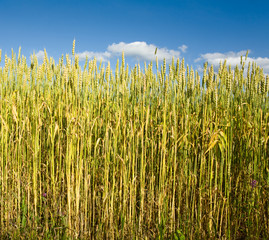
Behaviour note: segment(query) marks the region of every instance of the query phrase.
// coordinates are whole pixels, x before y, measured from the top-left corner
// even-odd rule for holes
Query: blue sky
[[[185,62],[197,69],[201,67],[205,61],[217,66],[220,60],[226,59],[234,66],[239,63],[240,55],[244,54],[246,50],[250,50],[249,60],[253,60],[263,67],[265,72],[269,74],[269,1],[232,1],[228,0],[222,1],[214,0],[201,1],[187,0],[145,1],[139,0],[135,1],[121,0],[109,1],[105,0],[93,1],[71,0],[47,1],[39,0],[0,0],[0,47],[2,53],[10,56],[12,47],[16,53],[20,45],[22,48],[22,53],[28,58],[35,51],[41,59],[44,47],[49,55],[57,60],[62,54],[71,53],[73,39],[76,38],[76,52],[82,61],[87,54],[90,58],[94,55],[107,61],[113,62],[120,56],[123,49],[128,61],[141,63],[155,59],[154,50],[158,48],[157,56],[161,59],[165,57],[170,61],[172,56],[185,58]]]

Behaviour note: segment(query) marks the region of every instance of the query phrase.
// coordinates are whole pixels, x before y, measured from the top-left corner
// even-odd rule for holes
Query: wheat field
[[[247,63],[247,56],[242,56],[240,64],[233,69],[223,61],[217,70],[205,63],[202,75],[186,64],[183,59],[175,59],[169,64],[165,61],[130,67],[125,61],[124,54],[113,71],[109,63],[97,63],[96,59],[86,60],[84,66],[80,63],[73,44],[72,56],[63,55],[57,63],[45,53],[44,62],[38,63],[37,57],[33,54],[28,65],[26,57],[12,52],[12,57],[2,56],[0,71],[0,239],[215,239],[269,239],[269,225],[269,78],[256,63]]]

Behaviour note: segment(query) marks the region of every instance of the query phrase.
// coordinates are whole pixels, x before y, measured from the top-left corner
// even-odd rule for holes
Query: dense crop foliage
[[[269,225],[268,213],[269,209],[269,103],[268,99],[269,79],[255,63],[245,64],[245,58],[234,70],[223,62],[216,71],[205,63],[202,79],[192,68],[184,65],[184,60],[173,62],[168,66],[164,60],[162,66],[145,65],[143,70],[138,64],[131,70],[125,62],[124,57],[113,73],[109,64],[97,64],[96,60],[86,61],[84,68],[80,66],[73,48],[73,57],[60,58],[58,65],[45,53],[43,64],[38,64],[37,58],[33,56],[28,66],[24,56],[1,57],[5,64],[0,70],[0,238],[55,239],[75,238],[96,239],[155,239],[245,239],[268,239]]]

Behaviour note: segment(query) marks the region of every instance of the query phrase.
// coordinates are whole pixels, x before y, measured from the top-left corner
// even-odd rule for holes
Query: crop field
[[[216,70],[205,62],[204,71],[200,74],[182,60],[176,59],[169,64],[164,60],[130,68],[125,61],[124,54],[113,70],[109,63],[97,63],[96,59],[86,60],[84,66],[80,63],[73,44],[72,56],[65,55],[56,62],[45,53],[44,61],[39,63],[34,53],[29,62],[20,52],[9,57],[0,54],[2,65],[0,69],[0,239],[187,239],[269,239],[269,78],[258,65],[247,61],[247,56],[242,56],[240,64],[233,69],[223,61]]]

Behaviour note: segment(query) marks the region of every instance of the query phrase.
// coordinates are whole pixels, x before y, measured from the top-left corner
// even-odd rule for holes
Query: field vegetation
[[[113,72],[109,64],[97,63],[96,59],[86,60],[84,66],[80,64],[73,45],[72,56],[63,56],[57,63],[45,53],[44,61],[39,64],[35,55],[31,56],[31,63],[27,64],[26,57],[12,53],[12,57],[2,56],[4,63],[0,69],[0,239],[231,239],[269,239],[269,98],[269,79],[255,63],[247,63],[247,56],[243,56],[240,64],[233,69],[223,61],[217,70],[205,63],[202,76],[178,58],[168,65],[165,60],[158,64],[148,63],[142,68],[139,64],[131,69],[125,62],[124,54]]]

